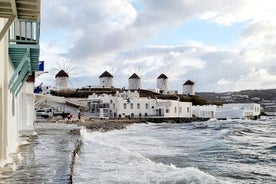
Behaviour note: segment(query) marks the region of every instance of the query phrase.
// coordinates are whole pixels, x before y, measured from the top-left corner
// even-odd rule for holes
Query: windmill
[[[169,93],[168,92],[168,78],[163,72],[162,74],[158,76],[157,81],[157,89],[160,90],[160,93],[165,94]]]
[[[55,76],[56,88],[61,89],[68,89],[70,83],[72,87],[73,85],[70,79],[72,79],[76,80],[78,79],[74,79],[70,74],[72,74],[72,71],[76,69],[76,66],[72,66],[72,62],[71,60],[67,66],[65,66],[65,62],[63,59],[63,65],[61,66],[59,62],[56,62],[59,68],[53,68],[58,71]]]
[[[170,90],[168,89],[173,89],[173,87],[171,83],[169,82],[169,78],[173,76],[175,72],[173,68],[165,66],[164,66],[158,69],[158,71],[159,76],[157,78],[157,91],[158,91],[163,94],[169,94],[169,93],[173,94],[177,94],[177,90]]]
[[[198,91],[199,87],[199,83],[200,79],[198,75],[193,71],[186,73],[185,79],[183,85],[183,91],[182,91],[184,95],[195,95],[195,90],[197,89]]]
[[[129,77],[128,82],[128,89],[141,89],[141,78],[135,73],[134,73]]]
[[[140,82],[140,88],[147,89],[155,91],[156,89],[156,67],[151,67],[139,66],[138,64],[138,66],[129,70],[130,75],[135,74],[133,73],[137,74],[140,79],[136,79],[137,82]]]
[[[111,88],[113,85],[113,76],[107,71],[103,72],[99,77],[99,82],[101,87],[106,88]]]

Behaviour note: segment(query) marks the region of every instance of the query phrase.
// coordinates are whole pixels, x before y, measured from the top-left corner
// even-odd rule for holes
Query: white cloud
[[[59,61],[71,61],[77,68],[72,75],[82,80],[73,84],[77,87],[86,84],[97,84],[99,75],[105,70],[110,71],[115,77],[115,84],[119,87],[126,86],[129,75],[135,72],[148,82],[144,85],[151,88],[155,88],[155,78],[161,73],[165,73],[171,82],[170,87],[180,90],[188,72],[194,71],[202,80],[200,87],[202,91],[226,90],[250,88],[269,88],[274,86],[275,80],[275,64],[273,63],[276,58],[276,1],[270,0],[238,0],[234,1],[218,0],[195,1],[185,0],[174,0],[170,1],[164,0],[144,0],[140,1],[132,0],[115,0],[87,1],[81,0],[77,1],[71,0],[44,0],[42,4],[41,41],[41,59],[46,61],[46,68],[50,70]],[[157,33],[160,28],[169,27],[177,29],[177,26],[196,19],[228,26],[243,22],[244,26],[239,39],[235,40],[238,44],[230,50],[219,48],[212,42],[204,43],[197,40],[192,40],[171,45],[145,45]],[[134,2],[140,4],[140,9],[135,9]],[[194,30],[203,33],[208,37],[204,30]],[[50,76],[45,74],[45,78]]]
[[[267,70],[262,68],[257,70],[253,67],[254,68],[251,68],[249,73],[248,74],[248,75],[241,77],[235,84],[235,88],[236,90],[243,89],[261,89],[270,88],[274,88],[276,87],[275,82],[276,84],[276,76],[274,75],[269,74]]]

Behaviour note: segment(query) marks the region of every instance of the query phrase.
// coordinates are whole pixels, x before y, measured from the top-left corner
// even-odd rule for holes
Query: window
[[[187,113],[191,112],[190,111],[190,108],[188,106],[187,108]]]
[[[125,110],[126,108],[126,103],[123,104],[124,108]]]
[[[133,103],[130,104],[130,109],[133,109]]]
[[[137,109],[140,109],[140,103],[137,103]]]
[[[147,102],[145,105],[146,109],[148,109],[149,105]]]
[[[177,108],[176,106],[174,111],[175,111],[176,114],[177,112]]]

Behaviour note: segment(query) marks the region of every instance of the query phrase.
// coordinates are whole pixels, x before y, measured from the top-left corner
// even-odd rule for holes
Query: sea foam
[[[83,144],[82,150],[76,162],[74,181],[77,183],[89,183],[93,182],[104,183],[221,183],[218,179],[196,168],[190,167],[180,168],[172,164],[166,164],[155,162],[146,156],[148,154],[154,152],[154,150],[147,150],[147,152],[141,148],[136,148],[140,146],[139,144],[135,144],[135,140],[129,141],[121,141],[127,139],[131,139],[132,136],[128,136],[134,131],[144,131],[146,130],[136,126],[125,130],[117,130],[109,132],[91,132],[82,127],[81,132]],[[149,140],[150,144],[156,144],[159,148],[163,147],[162,143],[155,140]],[[141,141],[141,137],[135,137]]]

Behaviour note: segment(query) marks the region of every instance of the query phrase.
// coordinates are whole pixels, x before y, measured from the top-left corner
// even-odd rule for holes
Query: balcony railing
[[[9,89],[13,94],[17,95],[28,77],[30,75],[35,71],[39,71],[39,40],[40,26],[39,21],[25,20],[16,20],[11,26],[9,30],[9,54],[10,60],[14,67],[14,72],[9,82]]]
[[[40,30],[40,25],[39,21],[23,20],[18,20],[13,23],[9,30],[9,43],[12,44],[34,44],[38,45],[39,44],[39,40],[40,34],[39,36]]]

